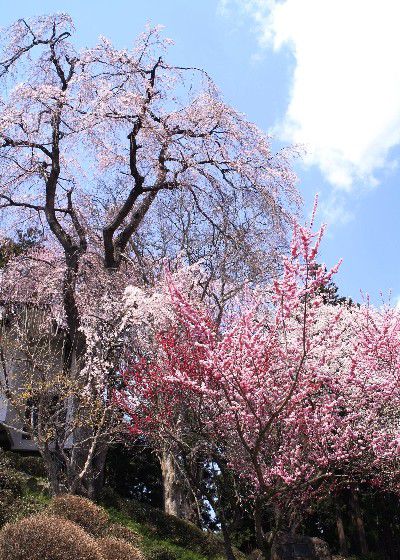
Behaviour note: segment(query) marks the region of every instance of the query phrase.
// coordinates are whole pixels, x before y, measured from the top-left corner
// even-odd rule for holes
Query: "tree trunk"
[[[257,545],[260,550],[263,550],[265,545],[265,536],[263,531],[262,522],[262,514],[261,503],[259,499],[256,499],[254,509],[254,521],[255,533]]]
[[[167,450],[163,450],[161,456],[161,467],[163,483],[163,500],[165,513],[179,517],[182,515],[181,508],[181,498],[179,484],[177,480],[172,453]]]
[[[339,544],[339,553],[342,555],[346,555],[348,552],[348,543],[345,532],[342,515],[339,507],[337,504],[336,509],[336,522],[337,532]]]
[[[183,478],[177,466],[173,451],[169,449],[164,449],[161,453],[160,458],[163,486],[163,495],[164,509],[165,513],[190,521],[198,526],[199,521],[194,501],[191,497],[187,483]]]
[[[49,478],[50,488],[52,495],[56,495],[61,493],[60,478],[60,474],[59,469],[57,466],[56,460],[54,456],[50,451],[46,444],[45,448],[41,448],[40,451]]]
[[[103,486],[105,462],[109,446],[104,436],[96,437],[96,428],[83,421],[82,425],[77,425],[73,431],[72,438],[72,448],[70,458],[69,482],[68,492],[81,494],[93,500],[99,499]],[[86,341],[78,331],[71,341],[72,349],[70,357],[65,356],[65,366],[68,367],[71,378],[78,380],[78,386],[84,386],[85,380],[79,378],[83,366],[86,349]],[[90,415],[89,409],[86,414],[79,395],[75,399],[71,399],[71,408],[68,412],[72,419],[79,417],[84,419]],[[83,472],[88,461],[86,472],[77,481],[77,474]],[[95,446],[91,454],[92,444]]]
[[[93,500],[97,500],[100,498],[103,488],[104,484],[105,464],[109,447],[109,446],[106,442],[102,442],[99,448],[92,461],[91,470],[91,476],[89,480],[88,491],[88,497]]]
[[[164,509],[165,513],[176,516],[177,517],[184,518],[183,496],[182,482],[178,474],[172,450],[163,450],[161,457],[161,467],[163,482],[163,491]]]
[[[360,548],[360,552],[363,554],[368,554],[368,549],[365,530],[363,518],[361,508],[359,502],[358,492],[353,487],[350,492],[350,503],[352,511],[353,520],[358,537]]]
[[[226,557],[227,560],[236,560],[236,558],[234,554],[231,540],[229,532],[223,512],[219,513],[219,517],[221,525],[221,530],[223,537],[225,551]]]

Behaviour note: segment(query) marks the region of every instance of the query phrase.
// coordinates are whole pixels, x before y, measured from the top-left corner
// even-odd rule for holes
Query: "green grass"
[[[207,557],[201,554],[175,544],[168,539],[161,538],[152,530],[150,526],[136,522],[120,511],[112,507],[105,507],[108,513],[112,522],[121,524],[131,529],[142,536],[142,548],[143,552],[147,558],[156,558],[160,556],[159,552],[165,551],[165,557],[166,559],[169,551],[171,559],[179,560],[203,560]]]
[[[113,521],[120,523],[134,530],[142,536],[144,552],[150,560],[171,560],[176,557],[182,560],[198,560],[205,559],[218,560],[224,557],[224,546],[222,540],[214,534],[205,532],[188,522],[166,514],[160,510],[133,500],[125,500],[113,493],[108,495],[103,504]],[[245,556],[237,550],[237,560],[243,560]],[[160,550],[155,550],[156,546]]]

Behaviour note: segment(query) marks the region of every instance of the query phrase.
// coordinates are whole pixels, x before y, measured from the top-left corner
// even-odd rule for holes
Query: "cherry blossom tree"
[[[245,303],[240,303],[220,327],[210,311],[187,299],[171,279],[170,290],[177,321],[177,326],[159,334],[160,353],[151,360],[147,360],[127,371],[125,388],[118,399],[130,416],[131,429],[151,434],[154,440],[169,441],[189,457],[195,446],[204,461],[215,462],[222,458],[252,489],[256,513],[258,504],[267,504],[275,510],[278,526],[293,525],[299,512],[305,513],[313,504],[341,488],[356,486],[362,482],[396,488],[398,483],[398,447],[399,437],[398,408],[399,386],[398,378],[399,314],[394,309],[377,310],[369,306],[331,305],[326,303],[323,289],[330,281],[337,267],[327,271],[316,262],[323,229],[314,234],[309,227],[296,227],[290,256],[283,259],[283,274],[266,290],[249,292]]]
[[[66,13],[18,21],[3,32],[0,60],[0,198],[4,228],[9,231],[24,224],[42,230],[42,257],[33,252],[11,265],[3,294],[7,302],[41,303],[48,296],[49,316],[62,325],[63,377],[77,383],[78,393],[87,394],[88,387],[97,387],[94,395],[107,394],[94,379],[112,385],[122,356],[120,333],[110,342],[108,325],[122,322],[123,306],[122,289],[130,283],[139,286],[152,284],[154,267],[162,256],[173,257],[181,251],[192,262],[201,256],[211,272],[202,289],[219,285],[213,292],[222,312],[226,298],[237,291],[235,279],[245,282],[249,271],[263,258],[265,263],[271,262],[271,250],[282,245],[299,199],[289,161],[291,150],[273,153],[269,138],[224,101],[209,76],[202,70],[169,65],[164,57],[170,41],[161,37],[159,28],[147,28],[131,49],[117,49],[103,36],[95,47],[77,50],[71,39],[75,27]],[[77,421],[69,440],[74,447],[72,472],[79,473],[79,492],[94,492],[89,488],[101,470],[107,446],[91,423],[86,426]],[[210,249],[205,251],[188,250],[197,235]],[[85,415],[74,410],[77,401],[71,397],[69,413],[74,419]],[[232,249],[243,256],[228,262],[226,257]],[[27,280],[19,285],[11,280],[14,274]],[[231,263],[241,261],[240,271]]]

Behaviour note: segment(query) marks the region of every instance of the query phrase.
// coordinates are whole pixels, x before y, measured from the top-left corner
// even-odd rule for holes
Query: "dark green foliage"
[[[12,464],[8,457],[3,453],[1,453],[0,458],[0,491],[10,491],[14,496],[18,496],[22,495],[24,489],[26,476],[25,478],[22,473],[17,470],[13,468]]]
[[[125,526],[119,523],[111,523],[107,529],[106,534],[108,536],[123,540],[135,547],[139,547],[142,541],[142,538],[140,534]]]
[[[400,498],[394,494],[378,492],[372,489],[363,488],[360,494],[360,500],[369,546],[371,551],[376,551],[375,557],[370,560],[379,560],[384,557],[387,560],[398,560],[400,557]],[[354,534],[353,541],[356,541]]]
[[[10,490],[0,490],[0,526],[4,525],[7,522],[11,520],[14,516],[16,512],[15,507],[18,500]]]
[[[12,452],[0,452],[0,526],[8,521],[18,519],[31,513],[35,513],[40,509],[34,501],[24,495],[28,492],[42,492],[43,488],[39,483],[35,476],[44,476],[44,471],[42,462],[39,457],[32,457],[20,455]]]
[[[9,451],[4,453],[4,456],[11,461],[11,463],[15,469],[22,472],[34,477],[46,477],[46,471],[44,466],[43,459],[38,455],[25,455]]]
[[[46,508],[46,504],[41,500],[29,495],[20,497],[16,497],[9,491],[0,491],[0,527],[4,525],[6,522],[17,521],[25,517],[41,512]]]
[[[30,489],[30,482],[36,480],[28,477],[25,473],[21,472],[18,466],[21,458],[18,454],[10,452],[0,452],[0,527],[9,521],[14,521],[31,514],[39,512],[43,508],[39,502],[32,497],[26,494]]]
[[[326,286],[321,286],[319,289],[319,293],[321,293],[323,297],[324,304],[335,305],[339,305],[351,307],[357,304],[350,298],[339,295],[339,289],[337,285],[331,280]],[[317,265],[317,268],[321,268],[321,265]]]
[[[150,547],[148,547],[145,553],[146,560],[177,560],[177,555],[175,551],[170,547],[163,543],[158,544],[154,544]]]
[[[114,489],[120,496],[144,502],[156,507],[162,507],[162,482],[160,465],[158,459],[155,455],[144,442],[139,440],[136,444],[128,447],[121,444],[113,446],[109,451],[107,457],[105,473],[105,485]]]
[[[203,508],[202,515],[204,525],[213,532],[219,531],[220,523],[224,521],[232,545],[248,553],[257,546],[254,529],[253,502],[244,498],[252,492],[243,481],[237,480],[220,457],[218,463],[210,464],[203,469],[201,494],[208,498],[208,503],[212,504],[212,510],[207,511]]]
[[[113,524],[108,523],[102,512],[99,531],[97,508],[94,515],[95,527],[94,532],[100,536],[120,539],[142,550],[147,560],[217,560],[225,557],[225,550],[221,539],[214,534],[205,532],[190,523],[168,515],[146,503],[122,497],[111,487],[105,487],[101,501],[108,507]],[[336,512],[342,516],[350,551],[345,560],[398,560],[400,556],[400,502],[398,497],[389,493],[380,493],[370,488],[361,486],[359,490],[360,504],[371,555],[364,557],[356,554],[359,549],[357,534],[346,490],[339,496],[333,495],[328,499],[318,504],[315,511],[305,513],[297,532],[302,534],[321,537],[329,543],[333,552],[338,554],[338,544],[336,524]],[[41,461],[39,457],[25,456],[11,452],[0,452],[0,526],[9,521],[15,521],[43,510],[48,501],[44,494]],[[238,487],[229,480],[229,473],[224,473],[223,484],[205,479],[208,490],[223,492],[220,496],[233,545],[250,554],[256,547],[251,512],[252,503],[238,502],[237,495],[246,496],[246,488]],[[263,532],[268,532],[274,517],[266,504],[261,504]],[[217,532],[219,528],[211,514],[207,526]],[[86,505],[87,500],[77,497],[71,498],[78,503]],[[260,560],[260,551],[254,551],[251,560]],[[236,560],[243,560],[244,555],[235,549]],[[83,517],[86,525],[91,516],[87,514],[86,508]],[[97,506],[90,501],[89,513]],[[145,491],[144,501],[148,498]],[[68,515],[72,512],[68,506]],[[136,484],[136,492],[140,493]]]
[[[112,487],[108,486],[104,486],[101,492],[100,502],[108,507],[112,508],[119,509],[122,502],[127,500],[117,493]]]
[[[339,552],[339,545],[337,535],[335,512],[335,508],[340,500],[336,497],[332,496],[332,498],[329,498],[317,504],[312,513],[304,521],[304,525],[302,528],[301,533],[322,538],[330,543],[331,549],[335,552]],[[341,514],[345,513],[344,509],[341,508]]]
[[[383,554],[373,552],[365,555],[354,555],[346,556],[346,560],[387,560],[388,557],[381,555]],[[342,560],[342,557],[340,557],[340,560]]]
[[[5,469],[0,467],[0,491],[6,490],[11,491],[13,495],[22,495],[25,483],[25,479],[23,475],[14,469],[6,468]]]
[[[400,556],[400,500],[396,495],[389,493],[381,493],[367,486],[361,487],[359,495],[361,510],[367,538],[368,546],[372,553],[363,560],[398,560]],[[355,524],[352,515],[348,492],[343,491],[340,496],[332,496],[320,503],[313,513],[305,519],[301,532],[307,534],[318,536],[326,540],[330,545],[333,552],[338,553],[339,547],[336,525],[336,515],[338,511],[342,519],[350,551],[349,560],[356,554],[359,553],[359,543]],[[362,558],[361,556],[354,556],[358,560]]]
[[[20,470],[25,473],[35,477],[46,477],[46,470],[42,458],[38,456],[22,456],[20,463]]]
[[[10,511],[10,516],[8,521],[17,521],[26,517],[40,513],[42,513],[47,508],[47,503],[40,498],[40,496],[31,495],[27,495],[16,499],[15,500]]]

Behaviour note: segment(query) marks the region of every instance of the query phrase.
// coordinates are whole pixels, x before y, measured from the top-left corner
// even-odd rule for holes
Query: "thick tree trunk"
[[[195,524],[199,522],[194,500],[191,499],[190,490],[187,486],[187,482],[183,478],[177,466],[174,456],[174,452],[168,449],[164,449],[160,455],[160,460],[163,484],[163,495],[164,509],[165,513],[190,521]]]
[[[342,555],[346,555],[348,552],[348,543],[345,532],[343,520],[341,512],[339,507],[337,504],[336,509],[336,525],[339,544],[339,553]]]
[[[48,476],[52,495],[56,495],[61,493],[62,489],[60,482],[60,472],[56,460],[54,456],[47,447],[40,449],[40,453],[41,453]]]
[[[352,515],[354,524],[357,534],[359,542],[360,548],[360,552],[363,554],[368,554],[368,549],[364,524],[361,508],[359,503],[359,499],[357,490],[353,488],[350,493],[350,503],[352,511]]]
[[[163,483],[163,500],[165,513],[183,518],[182,501],[182,492],[181,481],[177,475],[175,463],[172,452],[169,450],[163,450],[160,458]]]
[[[92,499],[97,499],[101,493],[103,486],[105,461],[109,445],[101,436],[91,452],[96,430],[93,426],[85,425],[85,409],[80,401],[80,395],[75,399],[70,400],[72,409],[68,412],[72,418],[79,417],[83,418],[83,424],[74,429],[72,437],[71,463],[69,471],[68,491],[86,496]],[[76,379],[78,387],[84,387],[86,380],[81,378],[81,373],[85,363],[86,347],[86,341],[80,330],[80,318],[75,299],[75,282],[80,262],[66,259],[68,267],[65,279],[64,298],[64,306],[68,320],[68,332],[64,356],[64,365],[71,379]],[[77,473],[85,473],[77,480]]]
[[[93,459],[91,467],[91,476],[89,480],[88,489],[88,497],[94,500],[98,500],[100,498],[103,488],[104,484],[105,464],[109,447],[109,446],[105,441],[100,445],[98,446],[99,448]]]
[[[220,522],[221,526],[221,530],[223,538],[226,558],[228,560],[236,560],[236,558],[234,554],[231,540],[229,532],[223,512],[222,511],[219,515]]]

